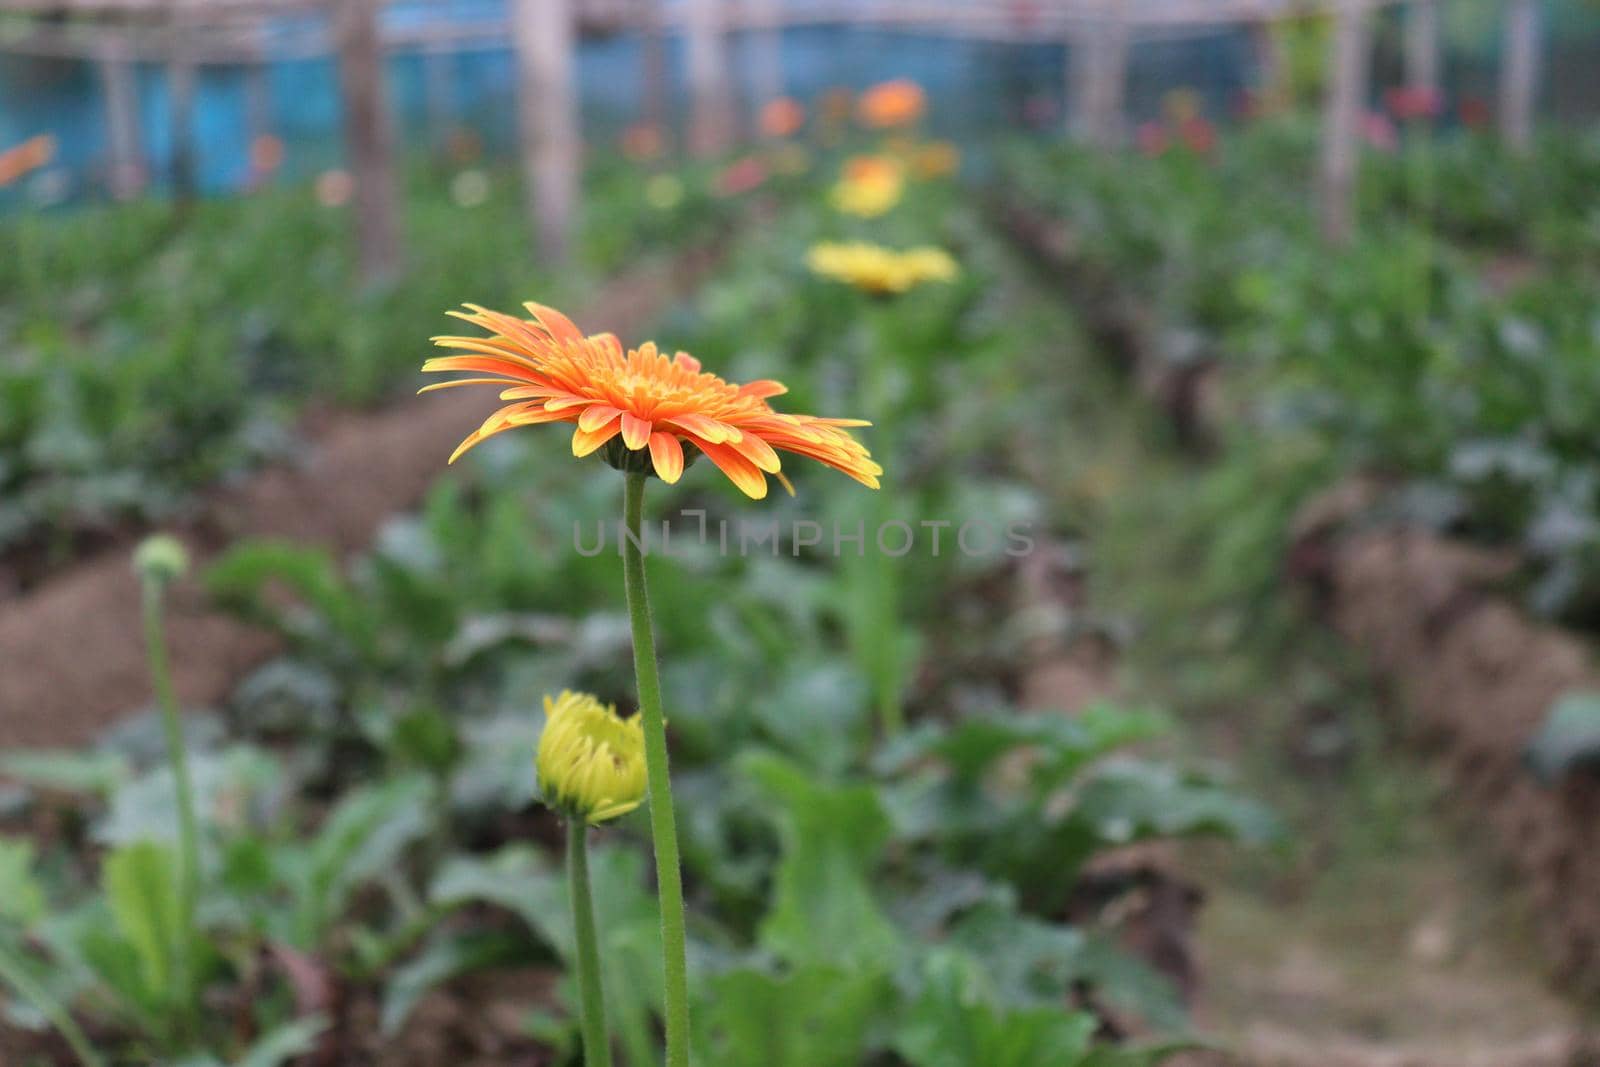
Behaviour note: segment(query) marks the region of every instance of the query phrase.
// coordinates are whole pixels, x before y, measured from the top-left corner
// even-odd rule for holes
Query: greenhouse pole
[[[784,95],[781,40],[782,13],[780,0],[745,0],[751,27],[750,54],[753,93],[757,113],[769,103]]]
[[[668,119],[666,107],[670,92],[666,46],[666,38],[661,9],[662,0],[638,0],[641,43],[641,118],[646,122],[660,127],[665,125]]]
[[[1320,211],[1325,237],[1341,244],[1349,239],[1353,230],[1356,169],[1358,160],[1361,116],[1366,104],[1369,77],[1370,29],[1367,0],[1339,0],[1335,10],[1336,21],[1323,119],[1320,195]]]
[[[518,69],[518,114],[525,193],[541,257],[551,263],[563,263],[569,255],[572,217],[577,204],[578,150],[576,100],[573,89],[574,16],[571,0],[517,0],[513,6],[513,37]]]
[[[103,48],[99,62],[106,105],[107,137],[110,152],[108,177],[112,195],[118,199],[128,199],[141,192],[144,181],[144,170],[141,155],[142,140],[134,68],[123,40],[113,39]]]
[[[394,170],[394,134],[388,107],[378,15],[379,0],[337,0],[335,16],[346,150],[355,181],[355,205],[360,273],[365,282],[372,283],[386,279],[397,268],[401,254],[396,177]]]
[[[1440,37],[1438,0],[1413,0],[1407,13],[1405,28],[1405,55],[1406,79],[1409,88],[1427,92],[1436,98],[1441,89],[1440,62]]]
[[[1120,142],[1129,46],[1129,31],[1124,0],[1102,0],[1075,32],[1070,63],[1073,124],[1075,134],[1092,145],[1104,148],[1114,147]]]
[[[1538,0],[1509,0],[1505,10],[1505,35],[1500,106],[1501,135],[1516,152],[1527,152],[1532,140],[1534,107],[1537,95],[1539,26],[1540,17]]]
[[[723,28],[723,0],[688,0],[686,15],[688,67],[692,112],[691,116],[690,147],[699,156],[715,155],[725,150],[729,143],[732,120],[732,103],[729,91],[727,48]]]

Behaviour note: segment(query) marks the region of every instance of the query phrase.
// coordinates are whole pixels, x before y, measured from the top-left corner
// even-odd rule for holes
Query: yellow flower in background
[[[959,267],[948,253],[936,247],[922,246],[901,252],[864,242],[822,242],[812,246],[807,255],[807,266],[817,275],[848,284],[868,293],[882,295],[903,293],[923,283],[953,281],[959,274]]]
[[[483,384],[501,387],[502,405],[457,447],[451,462],[483,440],[517,427],[558,422],[575,424],[570,450],[579,458],[600,450],[610,465],[627,472],[652,473],[673,484],[697,455],[704,454],[745,494],[758,500],[766,495],[768,473],[789,489],[777,449],[811,458],[875,489],[883,470],[846,428],[869,425],[863,421],[778,412],[767,401],[788,391],[781,382],[763,379],[739,385],[702,371],[700,361],[681,351],[669,357],[650,342],[626,351],[613,333],[585,336],[571,320],[554,309],[530,302],[524,305],[531,317],[525,320],[470,304],[449,314],[488,331],[490,335],[433,337],[435,345],[464,352],[427,360],[423,372],[485,372],[495,377],[470,377],[435,383],[420,391]]]
[[[921,87],[915,82],[908,79],[896,79],[875,85],[864,92],[858,103],[857,113],[862,124],[872,128],[883,129],[912,124],[922,116],[926,108],[926,97]]]
[[[836,209],[842,212],[866,218],[876,217],[886,213],[899,203],[904,193],[904,169],[897,160],[884,155],[855,156],[846,161],[841,178],[831,190],[830,199]]]
[[[547,804],[564,814],[596,824],[630,812],[642,804],[647,780],[642,724],[638,718],[624,719],[617,715],[613,706],[603,705],[592,695],[564,690],[556,698],[544,697],[545,725],[539,744],[536,761],[540,789]]]
[[[911,157],[911,169],[918,178],[929,179],[953,175],[961,166],[961,155],[959,149],[949,141],[929,141],[913,150]]]

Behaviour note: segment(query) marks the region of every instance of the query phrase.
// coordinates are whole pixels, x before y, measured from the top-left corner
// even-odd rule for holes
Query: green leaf
[[[127,777],[129,772],[128,761],[119,753],[90,750],[80,751],[30,750],[0,754],[0,775],[24,785],[47,790],[103,796],[110,795]]]
[[[318,944],[329,927],[342,914],[356,890],[395,870],[405,850],[429,831],[435,794],[430,781],[422,775],[409,775],[375,786],[360,788],[346,795],[330,814],[310,846],[305,859],[295,934],[302,949]]]
[[[881,967],[898,956],[900,938],[874,898],[871,886],[873,871],[891,828],[874,789],[866,785],[832,785],[816,782],[795,764],[770,753],[749,753],[741,762],[741,770],[769,796],[775,806],[783,854],[774,877],[774,900],[760,930],[761,943],[789,962]]]
[[[330,1024],[324,1017],[315,1015],[289,1021],[280,1025],[259,1038],[234,1065],[234,1067],[277,1067],[312,1051],[317,1046],[317,1040]]]
[[[1524,751],[1524,760],[1539,778],[1547,784],[1559,781],[1568,771],[1578,768],[1592,769],[1600,766],[1600,692],[1578,691],[1565,694],[1556,701],[1539,730],[1528,743]]]
[[[15,923],[26,929],[46,914],[46,900],[44,891],[34,872],[35,846],[31,841],[23,839],[0,838],[0,920]]]
[[[837,969],[813,964],[780,976],[749,968],[728,971],[711,979],[697,1021],[701,1062],[711,1067],[853,1067],[864,1062],[869,1028],[883,1014],[893,996],[892,984],[882,971]]]
[[[207,570],[204,581],[212,595],[246,613],[295,636],[333,636],[345,642],[360,656],[372,655],[378,618],[368,604],[346,583],[334,558],[324,550],[275,541],[262,541],[243,544],[228,551]],[[300,598],[313,614],[310,620],[299,619],[275,605],[269,593],[276,585],[286,588]]]
[[[948,943],[984,963],[993,977],[996,1000],[1011,1007],[1062,1004],[1076,988],[1088,987],[1095,997],[1120,1011],[1137,1016],[1159,1030],[1173,1032],[1187,1028],[1187,1016],[1178,990],[1161,974],[1098,935],[1016,913],[1015,907],[988,902],[963,916],[950,931]]]
[[[181,971],[179,953],[188,949],[182,945],[183,933],[176,855],[167,848],[154,842],[139,842],[116,849],[106,857],[103,868],[103,888],[118,931],[133,951],[137,961],[141,984],[152,999],[166,1003],[177,1002],[185,993],[176,984]]]
[[[922,990],[895,1036],[895,1050],[915,1067],[1077,1067],[1085,1062],[1098,1021],[1091,1013],[1066,1010],[1063,1006],[1012,1008],[999,1003],[991,978],[979,962],[956,949],[935,949],[924,962]]]
[[[1099,838],[1114,845],[1157,836],[1217,835],[1249,843],[1267,843],[1282,837],[1282,825],[1269,809],[1199,775],[1186,774],[1164,765],[1129,761],[1101,767],[1079,793],[1072,820],[1092,827]]]
[[[434,878],[428,898],[441,908],[457,908],[472,903],[492,904],[520,917],[540,937],[565,957],[570,958],[575,949],[566,904],[563,879],[538,850],[526,845],[511,845],[490,856],[457,856],[449,860]]]
[[[649,1067],[659,1061],[654,1046],[652,1016],[659,1015],[664,1001],[658,904],[645,888],[644,857],[634,849],[604,847],[591,850],[591,876],[609,1013],[631,1064]],[[491,857],[457,857],[441,870],[431,889],[430,900],[438,907],[451,908],[474,902],[495,904],[522,918],[535,933],[571,966],[576,952],[566,880],[534,848],[511,845]],[[563,990],[576,1018],[576,990]]]
[[[384,987],[380,1021],[381,1033],[391,1036],[399,1031],[418,1001],[430,990],[460,975],[503,965],[526,958],[526,942],[504,932],[447,932],[434,939],[414,958],[395,970]]]

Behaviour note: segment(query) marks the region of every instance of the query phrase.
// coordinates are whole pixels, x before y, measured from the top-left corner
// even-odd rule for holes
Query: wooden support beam
[[[1540,0],[1506,0],[1500,102],[1500,123],[1502,136],[1516,152],[1526,152],[1531,145],[1539,75],[1538,70],[1540,27]]]
[[[1323,119],[1320,188],[1320,213],[1325,236],[1332,242],[1345,243],[1353,233],[1357,167],[1359,159],[1362,116],[1366,108],[1370,68],[1371,28],[1368,0],[1337,0]]]
[[[134,66],[117,40],[113,39],[102,52],[99,65],[106,110],[108,152],[108,180],[111,193],[117,199],[131,199],[143,190],[146,177],[138,97]]]
[[[667,104],[671,98],[666,43],[666,32],[661,8],[662,0],[636,0],[641,52],[641,96],[640,119],[664,129],[669,119]]]
[[[1426,92],[1437,98],[1442,89],[1440,66],[1440,37],[1438,0],[1413,0],[1406,11],[1405,32],[1405,63],[1406,81],[1409,88]]]
[[[782,63],[782,0],[745,0],[745,12],[750,26],[748,56],[751,87],[755,112],[758,116],[764,107],[784,94],[784,75]]]
[[[1125,0],[1102,0],[1074,33],[1069,58],[1072,133],[1091,144],[1107,148],[1116,146],[1122,140],[1130,33]]]
[[[714,155],[728,148],[732,133],[732,103],[729,92],[728,53],[724,24],[723,0],[686,0],[688,69],[691,110],[690,148],[698,155]]]
[[[579,158],[577,102],[574,81],[574,10],[571,0],[513,0],[513,40],[517,58],[519,135],[528,208],[542,257],[551,262],[565,262],[570,252],[573,218],[577,203]]]
[[[390,113],[378,20],[380,0],[341,0],[335,9],[335,34],[338,46],[346,153],[355,183],[354,199],[360,272],[367,283],[382,281],[397,271],[402,253],[394,144],[395,134]]]

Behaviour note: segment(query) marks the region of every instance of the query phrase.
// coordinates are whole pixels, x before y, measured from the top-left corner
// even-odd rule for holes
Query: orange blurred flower
[[[631,125],[624,130],[620,140],[623,153],[629,159],[638,162],[646,162],[656,160],[665,153],[665,135],[660,126],[654,123],[642,122]]]
[[[450,314],[489,332],[487,336],[444,336],[432,338],[436,346],[466,352],[429,359],[423,372],[480,372],[495,376],[459,378],[426,386],[422,391],[481,383],[501,387],[502,406],[456,448],[450,462],[483,440],[516,427],[557,422],[576,424],[570,448],[580,458],[602,449],[608,462],[621,470],[652,471],[665,482],[675,483],[695,455],[703,453],[745,494],[758,500],[766,495],[768,473],[790,488],[780,466],[779,449],[816,460],[876,489],[882,469],[846,428],[868,425],[862,421],[780,413],[767,400],[788,391],[780,381],[761,380],[739,385],[702,371],[699,361],[681,350],[669,359],[652,341],[627,351],[612,333],[585,336],[567,317],[549,307],[527,302],[528,320],[471,305]]]
[[[12,184],[26,175],[47,166],[55,157],[58,145],[55,135],[46,133],[29,138],[10,148],[0,152],[0,187]]]
[[[760,116],[760,129],[766,136],[776,138],[790,137],[799,131],[805,123],[806,116],[805,107],[792,97],[779,97],[770,101],[762,108]]]
[[[917,83],[908,79],[897,79],[873,86],[862,94],[857,110],[860,121],[867,126],[880,129],[908,125],[920,119],[926,108],[925,94]]]
[[[271,134],[260,134],[252,140],[249,147],[249,161],[250,169],[256,176],[265,176],[274,173],[282,165],[285,154],[285,145],[281,138]]]

